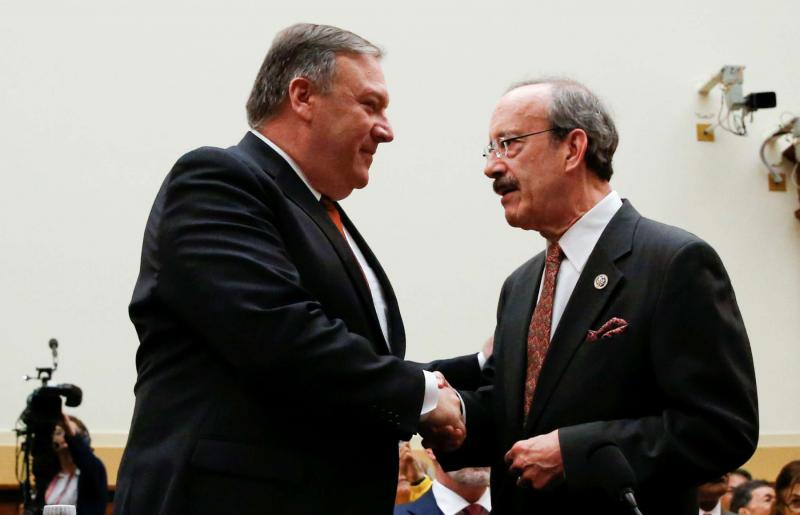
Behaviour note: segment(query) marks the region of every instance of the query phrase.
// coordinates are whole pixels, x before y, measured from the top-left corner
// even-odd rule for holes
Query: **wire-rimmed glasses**
[[[556,126],[551,128],[510,137],[493,140],[485,147],[484,147],[482,155],[488,160],[493,154],[497,159],[508,157],[509,143],[520,140],[527,137],[552,131],[557,130]]]

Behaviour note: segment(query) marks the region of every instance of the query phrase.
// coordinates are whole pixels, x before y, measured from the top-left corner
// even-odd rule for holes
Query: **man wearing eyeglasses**
[[[644,218],[611,188],[612,160],[619,139],[612,120],[598,98],[582,85],[565,79],[516,84],[500,100],[491,118],[485,175],[492,180],[510,226],[539,232],[547,241],[545,250],[521,266],[504,282],[499,301],[494,353],[486,368],[494,374],[494,384],[473,393],[463,392],[468,436],[462,449],[441,458],[447,468],[492,465],[493,514],[632,513],[620,500],[622,487],[633,486],[643,514],[696,515],[696,485],[738,467],[754,452],[758,433],[757,404],[753,365],[748,339],[728,276],[717,254],[707,243],[685,231]],[[625,461],[629,464],[637,484],[632,485]],[[609,444],[616,459],[606,459]]]

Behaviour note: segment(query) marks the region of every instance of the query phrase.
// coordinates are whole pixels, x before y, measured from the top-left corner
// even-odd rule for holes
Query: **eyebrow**
[[[360,95],[358,95],[362,98],[372,98],[378,101],[380,105],[384,108],[388,107],[389,102],[389,98],[388,91],[376,89],[369,86],[366,90],[362,91]]]
[[[515,135],[521,134],[523,132],[517,128],[512,130],[505,130],[498,132],[495,137],[489,139],[494,139],[501,140],[516,137]]]

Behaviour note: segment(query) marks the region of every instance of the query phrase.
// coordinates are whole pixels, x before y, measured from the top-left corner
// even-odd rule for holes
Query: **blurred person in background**
[[[728,473],[714,480],[704,483],[697,487],[697,499],[699,511],[699,515],[732,515],[731,512],[722,509],[720,502],[721,497],[727,492]]]
[[[774,515],[791,515],[800,514],[800,460],[795,460],[785,465],[781,470],[775,482],[776,500],[774,510]]]
[[[476,360],[473,354],[455,358],[440,360],[423,365],[427,370],[438,370],[446,367],[448,382],[455,388],[462,390],[476,390],[481,387],[491,384],[492,376],[484,371],[484,366],[493,353],[494,337],[490,336],[483,344]],[[416,458],[409,442],[399,442],[399,462],[398,483],[396,493],[395,505],[412,503],[420,498],[430,491],[433,485],[432,477],[435,473],[426,471],[426,465]],[[432,463],[436,463],[432,453],[427,451]]]
[[[430,449],[426,449],[434,470],[434,478],[431,485],[427,487],[425,493],[412,502],[395,505],[394,515],[485,515],[491,513],[491,501],[489,488],[490,478],[490,467],[470,467],[448,472],[445,472],[434,454]]]
[[[739,515],[771,515],[775,499],[775,490],[768,481],[761,480],[748,481],[738,486],[733,490],[730,511]]]
[[[395,504],[404,504],[416,501],[430,490],[432,484],[432,480],[426,472],[424,466],[416,459],[408,442],[401,442],[399,446],[399,457],[400,463],[398,477],[398,483]]]
[[[40,479],[47,485],[45,500],[45,505],[76,505],[77,515],[102,515],[106,511],[108,486],[105,466],[93,453],[89,431],[83,422],[76,417],[62,413],[61,421],[56,425],[53,435],[53,454],[49,457],[45,472]]]
[[[721,506],[723,510],[731,511],[730,508],[733,490],[744,483],[753,479],[749,471],[748,470],[740,468],[733,471],[728,474],[727,491],[720,500]]]

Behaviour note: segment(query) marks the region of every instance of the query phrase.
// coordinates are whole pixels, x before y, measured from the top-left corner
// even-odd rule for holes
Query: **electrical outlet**
[[[787,191],[786,183],[787,183],[786,177],[786,173],[780,173],[781,182],[776,182],[772,174],[768,174],[769,186],[769,191],[774,191],[783,192]]]
[[[714,142],[715,140],[715,136],[713,130],[710,130],[712,124],[702,123],[696,124],[697,141]]]

